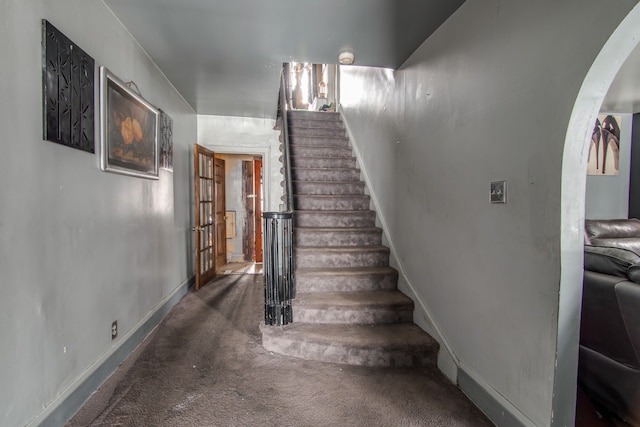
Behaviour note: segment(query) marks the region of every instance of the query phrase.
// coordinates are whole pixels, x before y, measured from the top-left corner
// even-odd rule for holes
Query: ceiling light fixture
[[[339,63],[343,65],[349,65],[353,64],[354,60],[354,53],[350,51],[343,51],[338,55]]]

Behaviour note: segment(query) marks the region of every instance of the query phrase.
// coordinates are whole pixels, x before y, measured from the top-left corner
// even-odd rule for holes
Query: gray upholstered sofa
[[[615,220],[585,220],[585,255],[578,380],[584,391],[597,403],[631,424],[640,426],[640,220],[632,219]]]

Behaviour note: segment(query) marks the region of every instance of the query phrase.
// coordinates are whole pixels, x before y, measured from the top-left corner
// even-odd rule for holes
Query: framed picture
[[[620,133],[621,115],[600,114],[595,123],[589,147],[587,170],[587,175],[602,176],[614,176],[618,175],[619,169]]]
[[[101,169],[105,171],[154,179],[158,179],[158,121],[159,111],[112,74],[102,65],[100,72],[100,153]]]

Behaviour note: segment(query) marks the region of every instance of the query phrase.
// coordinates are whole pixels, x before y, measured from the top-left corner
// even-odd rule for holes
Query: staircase
[[[288,114],[294,196],[294,246],[296,273],[296,296],[293,302],[293,323],[283,327],[261,326],[264,348],[273,352],[305,359],[365,366],[420,366],[434,363],[439,345],[428,335],[412,323],[413,301],[397,290],[397,271],[389,266],[389,249],[381,244],[382,230],[375,226],[375,212],[370,210],[370,200],[364,189],[339,113],[294,111]]]

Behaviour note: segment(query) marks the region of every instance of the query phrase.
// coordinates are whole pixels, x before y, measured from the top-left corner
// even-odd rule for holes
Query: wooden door
[[[225,181],[225,161],[216,157],[214,160],[214,225],[215,245],[214,249],[215,257],[215,266],[218,268],[226,264],[226,226]]]
[[[253,190],[255,195],[256,195],[254,204],[255,208],[255,262],[259,263],[263,262],[262,239],[262,160],[257,158],[254,162],[254,186]]]
[[[243,188],[243,199],[245,203],[245,215],[243,219],[243,247],[244,261],[255,261],[255,238],[254,234],[255,224],[255,213],[254,209],[255,195],[253,189],[254,184],[253,173],[253,161],[243,161],[242,164]]]
[[[195,225],[192,229],[195,231],[196,289],[201,287],[215,276],[214,235],[215,231],[213,219],[214,189],[214,152],[194,143],[194,175]]]

